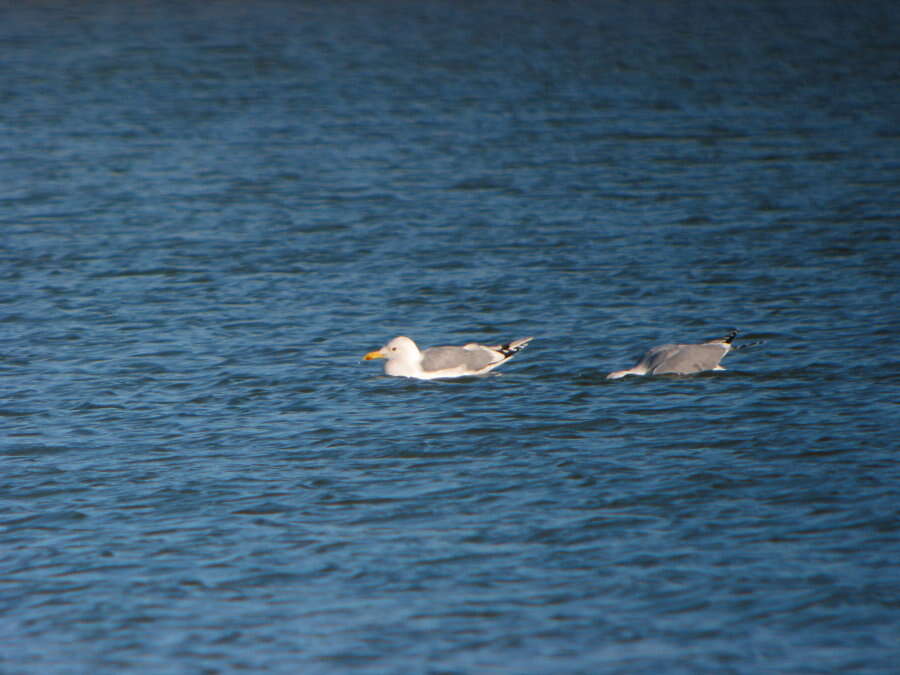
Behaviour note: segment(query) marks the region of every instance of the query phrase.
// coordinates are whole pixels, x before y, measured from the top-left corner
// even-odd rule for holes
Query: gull
[[[420,351],[413,340],[403,335],[394,338],[381,348],[366,354],[363,360],[386,359],[384,371],[387,375],[424,379],[448,378],[481,375],[486,373],[507,361],[531,341],[532,337],[523,338],[500,345],[493,346],[471,343],[461,346],[437,346]]]
[[[724,337],[711,340],[701,344],[668,344],[655,347],[647,351],[639,363],[632,368],[609,373],[606,379],[616,379],[631,375],[688,374],[711,370],[726,370],[718,364],[732,348],[732,342],[737,334],[737,330],[732,330]]]

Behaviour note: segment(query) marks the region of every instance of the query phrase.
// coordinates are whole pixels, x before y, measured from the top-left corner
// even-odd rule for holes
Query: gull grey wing
[[[666,351],[654,355],[654,362],[647,367],[650,374],[686,374],[700,372],[714,369],[726,353],[726,349],[718,344],[702,344],[698,345],[668,345],[657,349]]]
[[[442,347],[434,347],[427,349],[423,352],[422,367],[424,371],[431,372],[456,368],[462,366],[471,371],[476,372],[499,359],[492,352],[484,348],[474,349],[467,349],[455,346],[444,346]]]
[[[656,369],[663,365],[678,349],[680,345],[670,344],[660,345],[662,346],[653,347],[647,351],[635,367],[642,366],[648,373],[653,374]]]

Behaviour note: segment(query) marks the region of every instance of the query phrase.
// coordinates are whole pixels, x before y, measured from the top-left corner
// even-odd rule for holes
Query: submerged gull
[[[732,330],[725,337],[716,339],[700,344],[668,344],[655,347],[647,351],[639,363],[630,369],[613,372],[607,375],[607,379],[617,379],[629,375],[689,374],[712,370],[725,370],[719,363],[732,347],[732,342],[737,334],[737,330]]]
[[[380,349],[366,354],[363,360],[369,360],[382,358],[386,359],[384,371],[387,375],[426,379],[447,378],[485,374],[508,360],[527,345],[531,341],[532,337],[515,340],[505,344],[493,346],[470,343],[463,346],[437,346],[420,351],[414,341],[404,336],[397,336]]]

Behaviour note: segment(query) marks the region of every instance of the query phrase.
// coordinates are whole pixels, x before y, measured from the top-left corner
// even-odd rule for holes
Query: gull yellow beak
[[[385,358],[385,354],[380,350],[375,350],[364,355],[363,360],[370,360],[382,358]]]

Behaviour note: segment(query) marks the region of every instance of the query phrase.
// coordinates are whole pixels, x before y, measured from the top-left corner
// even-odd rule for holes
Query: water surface
[[[149,672],[883,673],[894,669],[900,641],[897,442],[900,164],[897,10],[893,4],[759,3],[289,3],[26,3],[3,10],[0,194],[0,670],[11,673]],[[389,378],[360,357],[399,333],[428,345],[536,336],[530,346],[490,377],[438,383]],[[718,338],[734,326],[751,346],[728,355],[725,373],[606,381],[654,344]]]

